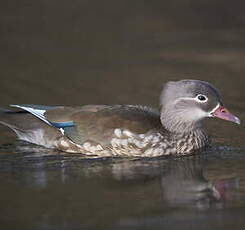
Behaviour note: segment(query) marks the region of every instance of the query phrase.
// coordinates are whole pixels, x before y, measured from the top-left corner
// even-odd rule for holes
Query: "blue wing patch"
[[[71,121],[67,122],[50,122],[51,125],[57,128],[63,128],[70,127],[74,126],[74,123]]]

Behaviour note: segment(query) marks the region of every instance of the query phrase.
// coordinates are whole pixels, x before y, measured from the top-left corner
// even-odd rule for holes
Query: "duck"
[[[160,95],[160,109],[155,109],[148,106],[136,105],[94,105],[72,106],[50,106],[23,104],[16,104],[10,105],[14,110],[4,110],[0,112],[0,123],[12,129],[20,140],[69,153],[79,153],[87,156],[110,157],[118,156],[123,157],[155,157],[168,155],[181,156],[198,153],[210,145],[210,139],[206,133],[202,125],[204,118],[218,118],[240,124],[240,120],[226,109],[223,104],[218,90],[211,84],[205,81],[186,79],[187,80],[171,81],[164,84]]]

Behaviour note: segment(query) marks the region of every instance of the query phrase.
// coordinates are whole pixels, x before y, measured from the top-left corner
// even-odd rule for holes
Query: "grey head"
[[[231,121],[240,124],[240,120],[229,112],[223,105],[222,101],[218,92],[216,88],[209,83],[204,81],[196,80],[183,80],[179,81],[171,81],[165,84],[162,91],[160,98],[161,112],[161,121],[163,126],[170,131],[178,133],[189,132],[201,126],[201,122],[204,118],[209,117],[217,117],[222,119]]]

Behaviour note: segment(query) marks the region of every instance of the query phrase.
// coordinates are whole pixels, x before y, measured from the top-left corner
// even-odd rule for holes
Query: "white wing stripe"
[[[28,107],[17,105],[11,105],[9,106],[20,108],[24,110],[29,112],[43,121],[51,126],[53,125],[45,118],[44,114],[46,111],[47,110],[34,109],[30,107]]]

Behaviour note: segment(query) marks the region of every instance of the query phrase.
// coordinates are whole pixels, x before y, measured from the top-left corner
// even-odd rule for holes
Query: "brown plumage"
[[[7,111],[0,113],[0,122],[14,130],[20,139],[51,148],[55,148],[63,151],[80,153],[88,155],[107,156],[144,156],[148,157],[164,155],[183,155],[190,154],[203,148],[208,145],[208,139],[204,131],[201,126],[201,121],[206,117],[217,117],[239,123],[239,119],[227,111],[223,106],[219,95],[217,91],[213,86],[206,82],[195,80],[184,80],[176,82],[168,82],[163,89],[160,99],[161,107],[160,111],[144,106],[122,105],[106,106],[108,105],[92,105],[72,107],[57,106],[51,107],[32,105],[13,105],[14,107],[21,108],[22,112]]]

